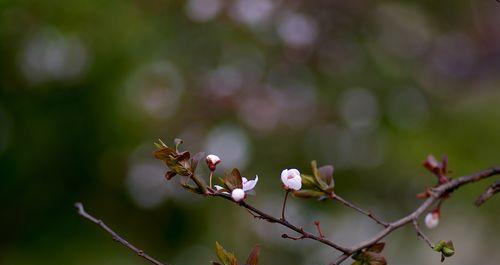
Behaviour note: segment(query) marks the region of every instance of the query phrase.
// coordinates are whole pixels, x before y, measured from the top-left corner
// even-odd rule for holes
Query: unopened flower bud
[[[206,157],[206,162],[210,170],[211,171],[215,171],[216,167],[217,164],[221,162],[221,160],[218,156],[211,154]]]
[[[432,155],[428,155],[425,161],[424,162],[424,166],[431,170],[439,166],[439,164],[436,158]]]
[[[439,213],[437,212],[430,212],[432,213],[428,213],[425,218],[425,222],[426,226],[430,229],[436,228],[438,226],[439,222]]]
[[[231,197],[232,197],[234,201],[238,202],[242,201],[245,197],[245,191],[243,189],[237,188],[238,189],[234,189],[231,193]]]
[[[302,185],[302,180],[300,174],[300,172],[296,169],[286,169],[282,171],[281,175],[281,179],[285,187],[285,189],[300,190]]]

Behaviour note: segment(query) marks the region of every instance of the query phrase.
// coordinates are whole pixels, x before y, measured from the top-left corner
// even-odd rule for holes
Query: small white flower
[[[258,181],[258,176],[253,180],[248,180],[244,177],[242,177],[242,188],[238,188],[234,189],[231,193],[231,197],[236,201],[238,202],[242,200],[246,197],[246,193],[249,191],[253,190],[256,185]],[[219,191],[219,189],[216,185],[216,189],[218,189]]]
[[[300,190],[302,185],[301,180],[300,172],[296,169],[284,169],[281,174],[281,179],[285,187],[285,189]]]
[[[425,222],[426,226],[430,229],[436,228],[438,226],[439,222],[439,213],[435,212],[430,212],[432,213],[428,213],[425,218]]]
[[[206,162],[210,170],[213,171],[216,169],[216,165],[221,162],[221,160],[218,156],[211,154],[206,157]]]
[[[231,197],[232,197],[234,201],[238,202],[243,200],[245,197],[245,191],[243,189],[237,188],[238,189],[234,189],[231,193]]]
[[[253,180],[248,180],[244,177],[242,177],[242,186],[244,191],[249,191],[253,189],[256,185],[258,181],[258,177],[256,174],[256,178]]]

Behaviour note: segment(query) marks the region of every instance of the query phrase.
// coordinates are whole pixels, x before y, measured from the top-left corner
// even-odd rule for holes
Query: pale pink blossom
[[[238,202],[243,200],[246,196],[246,194],[244,190],[239,188],[235,189],[231,192],[231,197],[232,197],[234,201]]]
[[[428,213],[425,218],[425,222],[426,226],[430,229],[436,228],[438,226],[439,222],[439,217],[440,217],[438,212],[430,212],[432,213]]]
[[[300,172],[296,169],[284,169],[281,174],[281,179],[284,185],[285,189],[290,190],[288,189],[295,190],[300,190],[302,185]]]

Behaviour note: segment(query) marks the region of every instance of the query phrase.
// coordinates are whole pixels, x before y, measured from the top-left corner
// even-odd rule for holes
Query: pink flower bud
[[[285,187],[285,189],[300,190],[302,185],[301,180],[300,172],[296,169],[286,169],[282,171],[281,175],[281,179]]]
[[[425,222],[426,226],[430,229],[436,228],[438,226],[439,222],[439,213],[437,212],[430,212],[432,213],[428,213],[425,218]]]
[[[425,167],[431,171],[432,171],[436,168],[439,167],[439,164],[435,157],[432,155],[428,155],[426,159],[423,164]]]
[[[215,171],[216,167],[217,164],[221,162],[221,160],[218,156],[211,154],[206,157],[206,162],[210,170],[211,171]]]
[[[238,202],[242,201],[245,197],[245,191],[243,189],[237,188],[238,189],[234,189],[231,193],[231,197],[232,197],[234,201]]]

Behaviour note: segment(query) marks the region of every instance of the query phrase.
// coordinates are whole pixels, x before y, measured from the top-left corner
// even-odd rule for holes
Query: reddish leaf
[[[238,169],[236,168],[235,168],[228,174],[226,173],[224,177],[223,181],[227,188],[231,190],[238,188],[242,188],[242,178],[240,173]]]
[[[318,169],[319,175],[320,177],[326,185],[326,190],[330,191],[333,189],[334,185],[333,175],[334,171],[334,167],[331,165],[325,165],[327,166],[323,166]]]
[[[435,172],[436,168],[440,167],[439,166],[439,164],[435,157],[432,155],[428,155],[426,159],[423,164],[429,171],[434,172]]]
[[[258,245],[256,245],[250,254],[247,260],[246,265],[258,265],[259,261],[260,250],[260,246]]]

